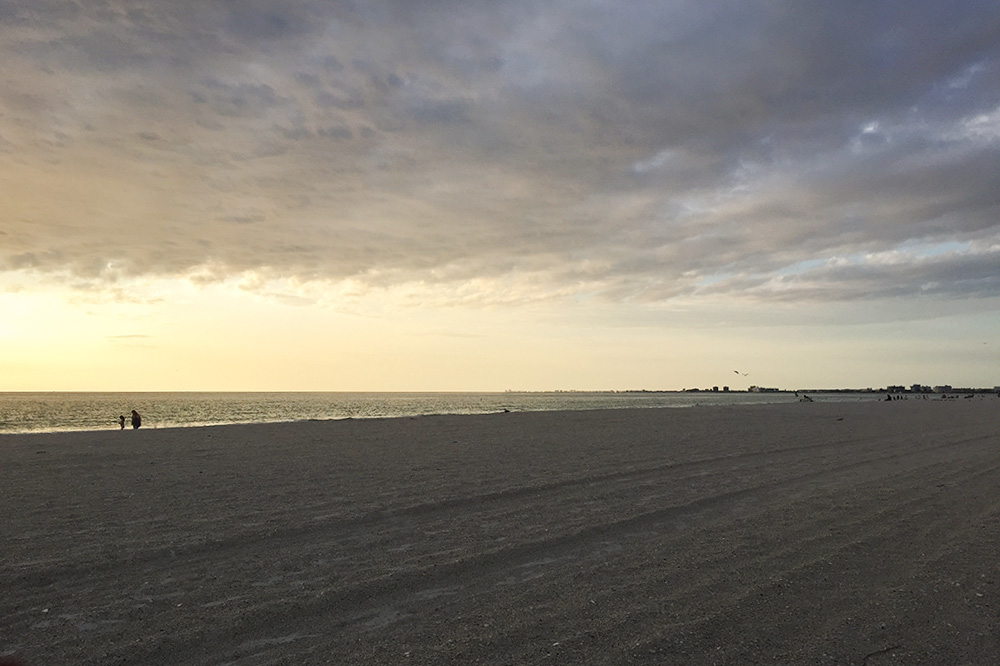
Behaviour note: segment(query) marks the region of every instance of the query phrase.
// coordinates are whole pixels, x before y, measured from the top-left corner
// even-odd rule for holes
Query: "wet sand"
[[[1000,399],[800,404],[709,408],[522,413],[105,432],[0,436],[0,554],[0,655],[14,655],[27,665],[504,664],[1000,664]]]

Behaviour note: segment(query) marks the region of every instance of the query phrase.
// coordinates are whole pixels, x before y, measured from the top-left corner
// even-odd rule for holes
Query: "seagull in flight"
[[[746,375],[747,377],[748,373],[742,373],[737,370],[734,370],[734,373],[745,377]]]

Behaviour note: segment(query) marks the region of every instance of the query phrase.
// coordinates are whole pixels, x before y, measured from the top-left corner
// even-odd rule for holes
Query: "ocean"
[[[125,415],[127,429],[131,409],[142,414],[142,428],[186,427],[242,423],[414,416],[432,414],[466,414],[511,411],[538,411],[631,408],[688,407],[696,405],[725,405],[793,402],[799,399],[794,393],[702,392],[607,392],[397,393],[299,392],[245,393],[235,392],[210,393],[188,392],[98,393],[76,392],[0,392],[0,434],[118,429],[120,415]],[[812,394],[816,401],[843,401],[876,400],[881,396],[869,393]]]

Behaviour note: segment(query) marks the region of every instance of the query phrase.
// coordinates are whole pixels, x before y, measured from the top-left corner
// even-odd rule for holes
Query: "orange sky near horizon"
[[[208,4],[186,0],[138,5],[15,0],[0,10],[0,296],[0,390],[443,391],[680,389],[694,387],[860,388],[912,383],[991,387],[1000,383],[1000,204],[995,180],[1000,159],[1000,49],[989,2],[945,8],[929,0],[873,6],[678,0],[670,3],[418,3],[384,0],[352,5],[305,0]]]

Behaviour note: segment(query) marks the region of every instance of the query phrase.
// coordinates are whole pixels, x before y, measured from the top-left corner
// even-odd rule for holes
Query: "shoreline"
[[[6,553],[0,564],[0,589],[10,602],[0,622],[0,655],[14,655],[28,666],[52,663],[104,664],[438,663],[529,664],[628,663],[632,664],[879,663],[993,663],[1000,657],[994,610],[1000,606],[1000,450],[996,435],[1000,412],[992,401],[854,402],[496,413],[140,429],[124,440],[105,431],[20,434],[0,437],[0,469],[6,471],[0,518]]]
[[[127,394],[75,394],[65,402],[20,397],[15,403],[0,403],[0,435],[64,432],[102,432],[119,430],[118,418],[101,418],[100,414],[115,414],[137,408],[144,418],[143,429],[151,429],[259,423],[296,423],[301,421],[384,418],[450,414],[461,415],[504,412],[565,411],[605,409],[672,408],[750,404],[775,404],[796,402],[795,393],[709,392],[596,392],[456,394],[371,394],[341,393],[249,394],[151,393],[134,400],[122,400]],[[811,393],[819,402],[866,402],[878,399],[870,393]],[[159,401],[149,396],[161,396]]]

